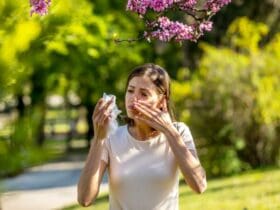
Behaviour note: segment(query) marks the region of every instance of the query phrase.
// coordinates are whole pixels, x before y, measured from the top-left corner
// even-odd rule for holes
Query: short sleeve
[[[109,160],[109,138],[107,138],[104,143],[103,146],[101,154],[101,160],[102,160],[106,163],[108,164]]]
[[[196,151],[196,149],[193,138],[191,132],[189,128],[185,123],[181,122],[177,122],[175,123],[174,124],[174,125],[183,139],[183,140],[186,145],[186,146],[188,149]]]

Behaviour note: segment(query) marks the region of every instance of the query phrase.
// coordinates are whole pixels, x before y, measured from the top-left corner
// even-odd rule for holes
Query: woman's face
[[[159,106],[160,102],[160,96],[157,91],[156,87],[148,77],[144,76],[137,76],[132,78],[129,82],[126,92],[125,98],[125,102],[127,114],[129,118],[133,118],[134,115],[138,113],[133,106],[133,101],[138,100],[144,101],[155,107]]]

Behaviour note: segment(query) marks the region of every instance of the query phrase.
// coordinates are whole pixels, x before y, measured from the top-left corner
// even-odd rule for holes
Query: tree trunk
[[[90,142],[93,136],[94,136],[94,132],[92,119],[92,115],[94,107],[93,105],[89,104],[86,105],[87,112],[87,116],[88,130],[86,137],[88,142],[88,147],[90,147]]]
[[[44,127],[45,123],[46,108],[46,104],[44,103],[37,105],[38,117],[36,120],[38,120],[38,122],[36,122],[37,127],[37,131],[35,131],[36,141],[38,146],[42,147],[45,141]]]
[[[24,98],[23,94],[17,94],[16,96],[17,100],[17,104],[16,108],[18,112],[19,116],[19,118],[23,117],[24,115],[25,109],[25,105],[23,101],[23,96]]]
[[[45,118],[47,106],[45,101],[46,99],[46,91],[45,86],[44,75],[43,75],[38,72],[36,73],[38,74],[33,74],[31,78],[32,83],[33,87],[32,91],[30,95],[31,96],[32,104],[31,110],[36,112],[35,119],[35,128],[32,129],[38,129],[34,131],[35,140],[38,146],[42,146],[45,140],[44,129],[45,122]]]

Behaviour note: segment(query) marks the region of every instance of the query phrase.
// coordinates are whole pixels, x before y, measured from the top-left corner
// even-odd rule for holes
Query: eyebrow
[[[140,90],[148,91],[149,93],[149,90],[145,88],[140,88]],[[131,88],[135,88],[135,86],[130,85],[127,87]]]

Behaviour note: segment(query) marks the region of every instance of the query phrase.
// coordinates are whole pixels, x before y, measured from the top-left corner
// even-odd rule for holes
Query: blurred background
[[[235,0],[214,16],[214,29],[197,42],[169,43],[154,41],[150,43],[145,41],[114,43],[115,38],[125,39],[136,38],[145,28],[136,15],[125,11],[126,1],[108,0],[66,0],[53,0],[48,15],[42,17],[34,15],[30,17],[29,12],[30,8],[28,0],[0,0],[0,160],[1,196],[0,209],[52,209],[77,209],[75,188],[93,133],[91,117],[95,104],[104,92],[117,95],[117,103],[124,114],[124,89],[128,74],[136,66],[150,61],[166,68],[172,79],[172,94],[177,120],[185,122],[190,128],[194,137],[202,164],[206,169],[209,181],[208,190],[201,196],[194,195],[186,186],[180,184],[180,205],[182,209],[234,209],[280,209],[280,64],[280,0]],[[107,178],[103,179],[102,192],[94,209],[108,209]]]

